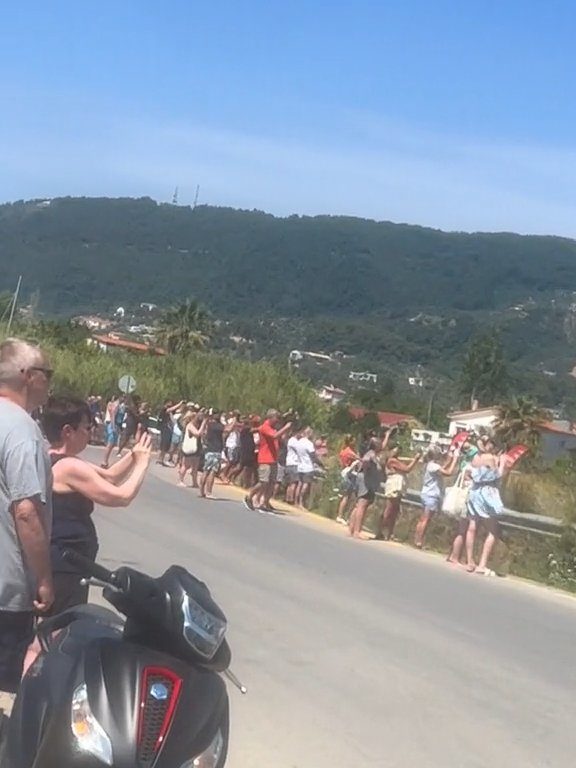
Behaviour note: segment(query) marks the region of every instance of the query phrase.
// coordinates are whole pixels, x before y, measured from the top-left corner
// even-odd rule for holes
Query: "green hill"
[[[277,218],[261,212],[201,206],[193,210],[142,199],[106,199],[64,198],[48,202],[30,201],[0,206],[0,289],[12,289],[19,274],[23,274],[24,296],[39,289],[41,312],[64,315],[143,302],[165,305],[191,295],[200,300],[219,318],[227,319],[247,337],[269,341],[273,348],[303,346],[346,352],[407,365],[451,365],[470,335],[487,324],[500,326],[511,358],[530,367],[568,369],[575,351],[576,321],[570,308],[576,288],[576,241],[561,238],[494,234],[447,233],[421,227],[351,218],[326,216]]]

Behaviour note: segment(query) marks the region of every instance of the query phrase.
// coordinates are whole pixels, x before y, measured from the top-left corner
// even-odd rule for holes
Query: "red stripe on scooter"
[[[155,745],[155,751],[158,751],[170,727],[181,690],[182,684],[182,679],[175,674],[172,670],[162,667],[147,667],[143,670],[141,685],[140,705],[138,723],[138,745],[140,745],[143,737],[144,713],[148,696],[148,681],[151,676],[159,676],[168,679],[172,684],[172,688],[170,697],[159,733]]]

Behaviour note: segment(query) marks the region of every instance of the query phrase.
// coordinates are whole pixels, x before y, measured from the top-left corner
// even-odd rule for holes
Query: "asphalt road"
[[[365,766],[417,768],[568,768],[576,763],[576,601],[550,591],[505,580],[485,578],[450,569],[441,559],[394,545],[349,540],[342,528],[310,516],[266,516],[247,511],[237,500],[200,501],[194,491],[175,487],[171,471],[155,466],[136,502],[128,510],[100,510],[95,514],[101,542],[100,558],[104,564],[130,563],[156,574],[172,563],[180,563],[207,582],[229,619],[229,639],[234,655],[233,669],[250,690],[244,698],[231,687],[232,735],[229,768],[345,768]]]

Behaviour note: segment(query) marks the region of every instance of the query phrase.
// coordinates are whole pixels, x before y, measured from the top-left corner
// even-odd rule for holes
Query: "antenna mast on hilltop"
[[[197,206],[198,202],[199,193],[200,187],[199,183],[196,188],[195,196],[194,198],[193,209]]]
[[[174,205],[178,205],[178,196],[179,190],[178,186],[176,186],[174,192],[172,200],[172,204]]]

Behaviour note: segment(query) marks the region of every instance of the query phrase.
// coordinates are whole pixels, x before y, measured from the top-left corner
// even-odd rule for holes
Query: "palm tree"
[[[205,308],[193,299],[187,299],[183,303],[168,310],[163,314],[159,321],[156,332],[157,342],[165,346],[170,353],[186,354],[193,350],[203,349],[209,341],[213,326],[209,313]]]
[[[540,436],[539,427],[552,418],[550,412],[542,408],[534,401],[528,397],[519,396],[497,407],[497,417],[494,426],[495,435],[506,444],[522,443],[536,449]]]

